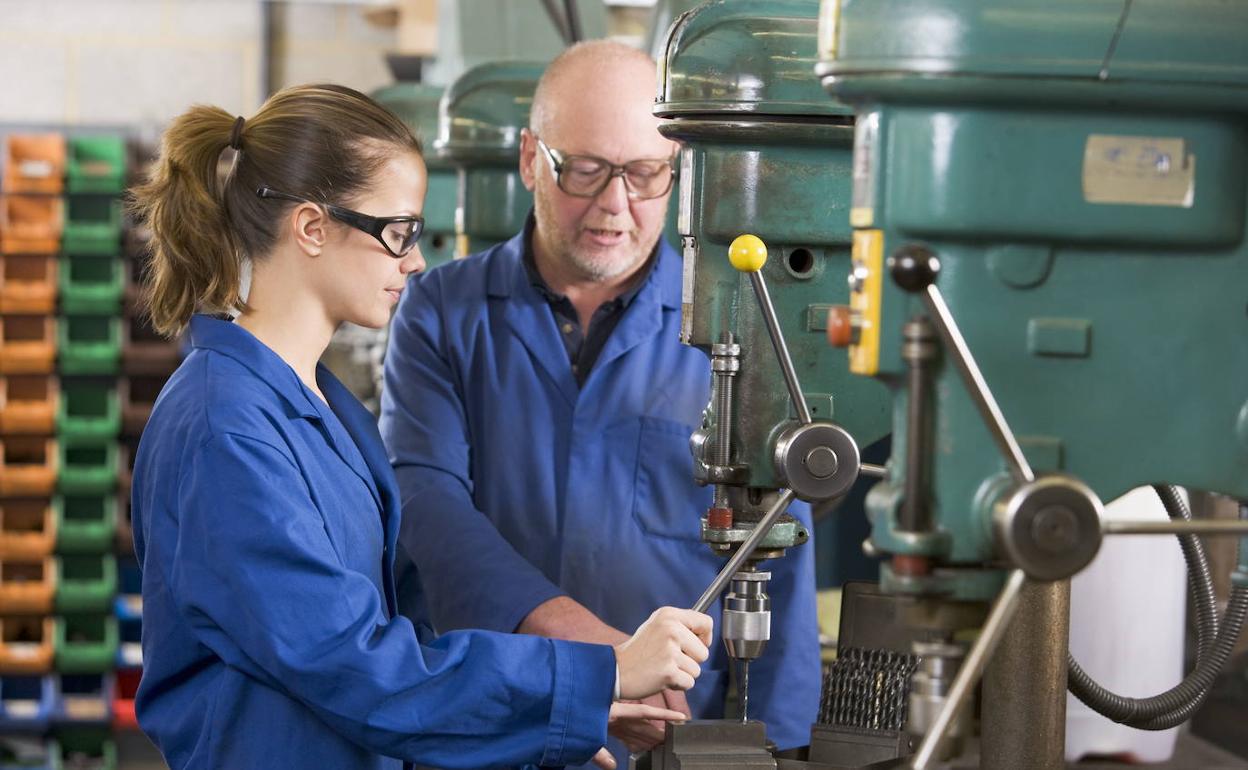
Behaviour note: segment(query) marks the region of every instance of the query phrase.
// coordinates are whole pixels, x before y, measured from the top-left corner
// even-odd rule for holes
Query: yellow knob
[[[757,272],[763,267],[767,259],[767,248],[763,241],[755,235],[749,234],[743,234],[734,239],[730,246],[729,259],[734,268],[743,272]]]

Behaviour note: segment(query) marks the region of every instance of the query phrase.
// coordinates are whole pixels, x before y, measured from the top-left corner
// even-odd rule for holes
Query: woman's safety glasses
[[[263,185],[255,192],[260,198],[312,203],[324,206],[331,217],[345,224],[369,234],[378,240],[392,257],[399,258],[405,257],[415,246],[424,228],[424,217],[410,215],[387,217],[375,217],[338,206],[312,201],[302,197],[278,191]]]

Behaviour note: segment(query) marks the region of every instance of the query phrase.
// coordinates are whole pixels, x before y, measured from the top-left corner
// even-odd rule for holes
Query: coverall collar
[[[269,385],[299,416],[310,419],[321,419],[321,415],[312,401],[312,396],[289,364],[247,330],[233,322],[202,315],[193,315],[190,324],[190,338],[193,347],[211,350],[235,360],[256,374],[258,378]],[[318,363],[316,375],[319,382],[327,371]]]

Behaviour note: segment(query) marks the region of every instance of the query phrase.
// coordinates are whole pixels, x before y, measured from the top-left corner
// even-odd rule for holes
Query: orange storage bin
[[[39,559],[0,558],[0,606],[4,607],[6,613],[21,614],[47,614],[52,611],[56,590],[57,572],[54,558]]]
[[[55,490],[57,477],[57,448],[55,439],[37,437],[8,436],[0,438],[0,497],[50,497]]]
[[[57,319],[51,316],[11,315],[0,315],[0,374],[52,374],[57,354]]]
[[[59,382],[54,374],[14,374],[0,376],[0,435],[14,435],[21,434],[50,435],[55,433],[57,409],[59,402]]]
[[[51,672],[54,661],[54,621],[51,617],[28,616],[0,616],[0,674],[41,674]]]
[[[56,518],[50,500],[41,498],[1,498],[0,503],[0,558],[41,558],[51,555],[55,549],[57,534]]]
[[[122,408],[122,434],[129,436],[140,436],[152,411],[155,403],[167,379],[164,375],[135,375],[122,378],[120,387]]]
[[[64,206],[61,198],[18,195],[5,195],[0,206],[0,250],[7,254],[54,254],[59,250],[64,224]]]
[[[135,313],[125,317],[123,325],[122,354],[122,368],[124,373],[132,375],[158,375],[165,379],[177,368],[181,360],[180,342],[176,339],[171,340],[160,335],[153,327],[147,313]]]
[[[117,504],[118,515],[117,520],[116,549],[119,556],[134,556],[133,529],[131,514],[131,501],[130,492],[125,493],[119,493]]]
[[[123,310],[130,315],[138,315],[145,311],[144,293],[146,289],[148,279],[147,272],[150,261],[148,255],[130,256],[125,261],[125,284],[123,294]]]
[[[59,269],[58,257],[54,254],[0,254],[0,313],[17,314],[51,314],[56,311]]]
[[[37,134],[11,134],[6,138],[5,149],[3,187],[5,192],[59,194],[63,192],[67,157],[67,145],[64,136],[58,133]]]

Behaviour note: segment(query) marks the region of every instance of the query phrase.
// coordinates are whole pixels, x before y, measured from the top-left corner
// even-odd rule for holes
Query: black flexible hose
[[[1189,571],[1189,586],[1196,604],[1197,618],[1197,664],[1179,685],[1163,693],[1147,698],[1129,698],[1110,692],[1096,682],[1078,665],[1073,656],[1068,657],[1068,689],[1081,701],[1097,712],[1114,721],[1140,729],[1155,730],[1169,729],[1187,720],[1207,697],[1214,681],[1229,657],[1239,636],[1248,612],[1248,588],[1233,588],[1223,620],[1218,621],[1207,555],[1200,540],[1192,534],[1179,534],[1179,539]],[[1154,486],[1171,519],[1190,520],[1191,516],[1177,490],[1168,484]],[[1248,518],[1248,506],[1240,506],[1240,518]]]

